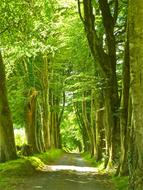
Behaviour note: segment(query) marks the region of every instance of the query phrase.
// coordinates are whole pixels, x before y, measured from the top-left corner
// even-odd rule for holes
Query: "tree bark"
[[[129,47],[128,36],[127,39],[125,46],[125,56],[123,66],[123,74],[122,93],[122,97],[120,109],[120,130],[121,142],[121,146],[120,163],[119,168],[117,172],[117,174],[122,175],[127,175],[128,173],[128,151],[129,133],[128,124],[129,100],[129,93],[130,77],[130,73],[129,56]]]
[[[130,190],[142,190],[143,186],[143,114],[142,116],[143,110],[143,23],[143,5],[142,1],[138,0],[129,0],[129,41],[130,63],[130,68],[131,84],[131,88],[132,110],[132,122],[133,132],[132,145],[133,147],[131,151],[131,156],[133,160],[132,165],[132,169],[130,175]]]
[[[0,53],[0,162],[8,161],[9,160],[15,159],[17,158],[16,151],[14,136],[14,133],[12,120],[10,111],[8,101],[6,85],[6,79],[4,65],[1,53],[1,50]]]
[[[83,92],[82,108],[82,115],[84,124],[88,137],[89,141],[90,151],[91,155],[94,156],[94,149],[93,136],[91,128],[91,124],[87,116],[87,104],[85,94],[85,92]]]
[[[31,146],[34,153],[35,153],[39,152],[38,145],[37,128],[37,121],[36,123],[37,117],[37,92],[33,87],[31,90],[30,88],[28,95],[26,105],[25,114],[26,118],[25,119],[26,123],[25,124],[25,128],[27,140],[28,145],[30,145]]]
[[[103,120],[104,116],[104,110],[102,109],[100,109],[96,111],[96,153],[95,158],[96,156],[96,161],[100,161],[103,157],[104,150],[105,146],[104,148],[104,140],[103,142],[104,135],[104,131],[103,133],[104,129],[104,124]]]
[[[104,93],[106,97],[105,99],[106,121],[106,128],[107,132],[106,133],[107,149],[107,164],[111,165],[112,161],[116,161],[117,156],[119,151],[119,143],[120,145],[119,138],[119,121],[117,113],[119,106],[118,88],[116,72],[116,45],[114,33],[114,28],[116,20],[111,14],[109,5],[107,0],[99,0],[99,6],[100,8],[103,21],[103,25],[105,30],[107,43],[107,49],[103,48],[97,34],[95,24],[95,16],[93,12],[93,7],[92,0],[83,0],[84,8],[84,18],[81,20],[83,21],[87,37],[89,46],[93,57],[95,61],[95,65],[99,67],[100,75],[104,77],[105,81],[105,93]]]
[[[49,98],[49,79],[48,72],[49,74],[48,66],[48,62],[46,54],[45,57],[43,57],[44,62],[42,83],[42,109],[43,115],[42,113],[43,125],[43,132],[44,140],[45,150],[47,150],[51,147],[51,143],[50,128],[50,119]]]

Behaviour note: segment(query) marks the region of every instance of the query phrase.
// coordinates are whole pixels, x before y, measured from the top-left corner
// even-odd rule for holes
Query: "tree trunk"
[[[12,121],[11,115],[8,102],[6,84],[6,79],[4,66],[1,53],[0,51],[0,162],[8,161],[9,160],[15,159],[17,158],[16,151],[14,136],[13,126]]]
[[[48,68],[48,63],[47,56],[46,56],[42,59],[44,59],[44,63],[43,74],[42,87],[43,85],[42,94],[42,106],[43,110],[42,108],[43,116],[42,114],[43,124],[43,132],[44,140],[45,150],[48,150],[51,146],[50,129],[50,123],[49,125],[50,120],[49,117],[50,119],[49,103],[49,84],[48,71],[49,73]]]
[[[119,152],[120,146],[119,139],[120,135],[119,126],[119,120],[117,111],[119,104],[118,100],[117,85],[114,84],[114,78],[113,81],[111,76],[107,81],[108,81],[106,88],[104,91],[105,101],[105,117],[106,121],[105,130],[106,146],[107,144],[106,151],[107,153],[106,158],[105,167],[109,168],[112,167],[113,161],[116,162],[119,157]]]
[[[129,41],[130,63],[130,68],[131,84],[131,88],[132,110],[132,123],[134,135],[133,136],[132,142],[133,150],[131,151],[131,155],[133,159],[132,166],[133,170],[130,174],[131,178],[130,179],[130,189],[133,190],[142,190],[143,188],[143,114],[142,116],[143,110],[143,23],[143,5],[142,1],[138,0],[130,0],[129,3],[129,18],[128,16],[129,22]]]
[[[127,40],[125,50],[125,56],[123,66],[123,76],[122,93],[122,97],[120,109],[120,127],[121,145],[121,149],[120,160],[119,169],[118,167],[117,175],[127,175],[128,173],[128,150],[129,134],[128,123],[129,99],[129,92],[130,76],[129,59],[129,43],[127,38]]]
[[[97,92],[95,93],[92,89],[91,96],[91,120],[92,132],[94,147],[94,156],[96,159],[96,161],[100,161],[102,159],[105,146],[104,146],[105,144],[103,140],[105,138],[104,131],[104,118],[103,99],[102,92]]]
[[[45,151],[44,140],[43,136],[42,121],[42,110],[41,106],[38,102],[37,100],[37,132],[36,130],[37,136],[37,142],[38,148],[40,151],[41,152]]]
[[[104,129],[103,119],[104,117],[104,110],[102,109],[100,109],[96,111],[96,153],[95,157],[96,155],[96,160],[99,161],[102,159],[104,151],[103,151],[105,147],[104,146],[104,140],[103,142],[104,135],[104,131],[103,133]]]
[[[89,152],[90,150],[89,145],[89,141],[87,131],[85,127],[85,125],[83,121],[82,113],[80,111],[80,105],[78,105],[78,102],[74,102],[74,108],[77,120],[80,128],[83,142],[83,148],[84,152]]]
[[[100,76],[103,76],[105,80],[105,96],[106,96],[105,100],[106,122],[106,132],[107,152],[107,156],[106,165],[110,166],[113,160],[115,162],[119,152],[119,121],[117,113],[118,107],[119,107],[118,88],[116,73],[116,44],[115,40],[114,29],[116,21],[116,17],[113,17],[110,8],[108,1],[100,0],[98,2],[100,9],[106,36],[106,50],[105,52],[105,47],[102,46],[99,38],[97,34],[95,23],[95,18],[93,5],[92,0],[83,0],[84,7],[84,18],[83,19],[80,11],[79,12],[81,17],[84,24],[89,46],[93,57],[94,58],[96,67],[98,66],[98,68],[100,72]],[[114,11],[114,16],[116,15],[118,6],[117,5]],[[80,10],[80,6],[79,9]]]
[[[65,107],[66,97],[65,93],[63,90],[62,97],[62,107],[57,116],[57,148],[62,148],[61,139],[60,131],[60,127],[64,112]],[[60,104],[59,97],[56,99],[58,99],[57,102],[59,108]]]
[[[103,158],[103,155],[105,155],[105,140],[104,142],[105,136],[105,124],[104,120],[105,116],[105,107],[103,107],[104,103],[104,100],[102,91],[100,91],[96,96],[97,103],[96,104],[96,160],[99,161]]]
[[[96,139],[97,141],[96,134],[96,130],[98,126],[97,127],[96,116],[95,99],[95,95],[94,90],[91,90],[91,108],[90,113],[91,117],[90,115],[91,120],[90,124],[91,122],[91,130],[93,141],[93,156],[98,157],[98,153],[96,145]]]
[[[33,88],[31,89],[30,90],[28,94],[26,106],[26,110],[25,117],[26,115],[25,121],[26,119],[26,124],[25,128],[27,140],[28,145],[30,145],[31,146],[34,153],[35,153],[39,152],[38,148],[37,137],[37,124],[36,119],[37,121],[37,114],[36,116],[37,110],[37,91]]]
[[[91,124],[87,116],[87,104],[85,94],[85,92],[83,92],[82,108],[82,115],[85,128],[88,136],[90,149],[90,152],[93,157],[94,154],[94,149],[93,136],[91,128]]]

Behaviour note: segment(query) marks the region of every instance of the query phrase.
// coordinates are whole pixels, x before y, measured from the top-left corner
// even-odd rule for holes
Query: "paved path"
[[[88,166],[78,154],[66,154],[54,165],[49,165],[45,167],[43,171],[36,175],[28,178],[23,179],[23,180],[19,186],[15,189],[18,190],[37,190],[35,189],[44,190],[113,190],[113,186],[110,181],[109,182],[108,176],[98,174],[96,168],[88,167]]]

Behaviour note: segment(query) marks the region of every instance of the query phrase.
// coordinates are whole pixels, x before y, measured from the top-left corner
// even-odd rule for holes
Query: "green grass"
[[[82,156],[86,162],[90,163],[91,165],[96,167],[97,163],[95,159],[96,158],[90,157],[92,156],[88,153],[83,153]]]
[[[117,190],[128,190],[128,176],[124,176],[122,177],[113,177],[112,179],[115,184]]]
[[[107,172],[104,168],[104,163],[103,161],[97,162],[96,161],[94,157],[91,157],[91,155],[87,153],[83,153],[82,156],[86,162],[90,164],[91,166],[96,167],[98,168],[99,174],[104,173],[105,173],[109,174],[111,181],[115,184],[116,190],[128,190],[128,176],[120,177],[115,177],[114,175],[115,169],[111,169],[110,171],[108,170]]]
[[[82,156],[86,162],[90,165],[94,167],[97,167],[99,171],[104,171],[104,162],[102,161],[97,162],[95,158],[90,155],[92,154],[87,153],[83,153]]]
[[[26,157],[22,157],[16,160],[10,161],[5,163],[1,163],[0,166],[0,190],[6,190],[8,189],[13,190],[16,184],[17,184],[22,181],[22,178],[36,174],[36,172],[42,169],[45,165],[46,164],[48,164],[54,161],[60,157],[64,153],[62,152],[64,151],[55,149],[56,150],[51,150],[47,152],[41,154],[37,154],[33,156]]]
[[[22,158],[20,159],[16,159],[18,160],[11,161],[1,164],[0,165],[0,176],[6,176],[8,177],[12,175],[19,176],[29,174],[27,175],[31,175],[36,169],[33,164],[33,158],[32,161],[30,159],[26,158]]]
[[[40,159],[44,164],[47,164],[54,161],[58,158],[63,154],[63,151],[59,149],[54,149],[56,150],[51,150],[42,154],[37,154],[36,157]]]

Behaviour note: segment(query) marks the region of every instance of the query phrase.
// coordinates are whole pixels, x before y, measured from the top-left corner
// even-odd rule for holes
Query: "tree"
[[[105,131],[106,133],[107,155],[106,166],[112,164],[112,162],[117,156],[119,148],[118,146],[119,142],[119,121],[117,115],[117,111],[119,107],[118,85],[117,81],[116,68],[117,59],[116,54],[116,44],[115,35],[114,31],[117,19],[118,13],[118,1],[114,1],[111,6],[107,0],[100,0],[94,4],[91,0],[83,0],[83,9],[84,15],[82,18],[81,4],[79,0],[78,3],[80,17],[83,22],[88,41],[89,47],[95,62],[95,65],[98,66],[98,69],[100,76],[104,77],[105,81],[105,85],[104,92],[105,97],[106,127]],[[102,22],[100,23],[103,27],[104,33],[100,31],[100,33],[96,28],[97,24],[96,20],[96,16],[100,16],[102,18]],[[103,45],[103,35],[105,33],[106,39],[104,42],[107,45]]]
[[[11,105],[14,115],[14,120],[16,128],[18,125],[21,127],[25,126],[27,139],[27,143],[31,145],[35,153],[40,150],[47,149],[51,147],[51,136],[55,134],[51,133],[53,127],[51,124],[52,119],[58,123],[56,126],[58,132],[55,132],[59,135],[59,126],[60,122],[52,118],[57,118],[57,116],[54,116],[50,113],[53,108],[50,109],[49,102],[53,101],[52,96],[49,95],[50,88],[50,76],[53,71],[51,68],[52,63],[49,68],[49,61],[52,56],[48,54],[54,54],[55,48],[54,50],[55,41],[56,41],[53,37],[56,33],[53,28],[54,18],[58,19],[60,15],[54,14],[54,13],[59,5],[56,1],[49,1],[49,2],[42,0],[37,3],[37,0],[29,3],[26,1],[17,0],[17,4],[13,1],[8,4],[3,3],[1,7],[1,11],[3,20],[0,23],[2,30],[0,32],[3,37],[2,46],[8,50],[6,55],[8,63],[10,64],[12,68],[11,72],[8,76],[10,92],[11,94],[16,93],[16,97],[9,96]],[[44,144],[43,148],[39,148],[39,146],[42,139],[42,135],[43,133],[45,146]],[[59,105],[62,96],[60,92],[59,97]],[[17,81],[14,86],[13,80]],[[7,73],[9,72],[9,68],[7,68]],[[17,30],[14,30],[16,26]],[[61,139],[58,136],[57,139]],[[17,87],[18,91],[15,90]],[[21,10],[22,6],[24,8]],[[4,23],[6,26],[5,28]],[[19,102],[20,104],[16,103]]]
[[[9,160],[16,159],[17,158],[14,137],[13,125],[10,111],[9,106],[7,95],[6,83],[6,79],[4,65],[1,52],[0,53],[0,162],[1,162]]]
[[[143,119],[142,115],[143,111],[143,94],[142,96],[143,88],[143,83],[142,79],[143,75],[143,39],[142,35],[143,27],[142,22],[143,24],[143,5],[141,1],[139,0],[133,1],[135,0],[130,0],[129,3],[129,13],[128,17],[129,27],[129,43],[130,65],[130,71],[131,81],[130,85],[131,89],[132,111],[132,118],[131,122],[132,126],[132,143],[130,151],[131,152],[130,173],[130,188],[128,189],[135,190],[141,190],[143,187],[143,169],[142,171],[143,165]]]
[[[122,71],[123,72],[122,77],[123,77],[122,82],[122,95],[120,107],[120,127],[121,145],[120,162],[119,167],[117,170],[117,174],[122,175],[127,175],[128,173],[128,156],[129,140],[129,131],[130,125],[129,127],[130,121],[130,100],[129,94],[130,82],[130,73],[129,56],[129,46],[128,33],[125,45],[124,59]]]

